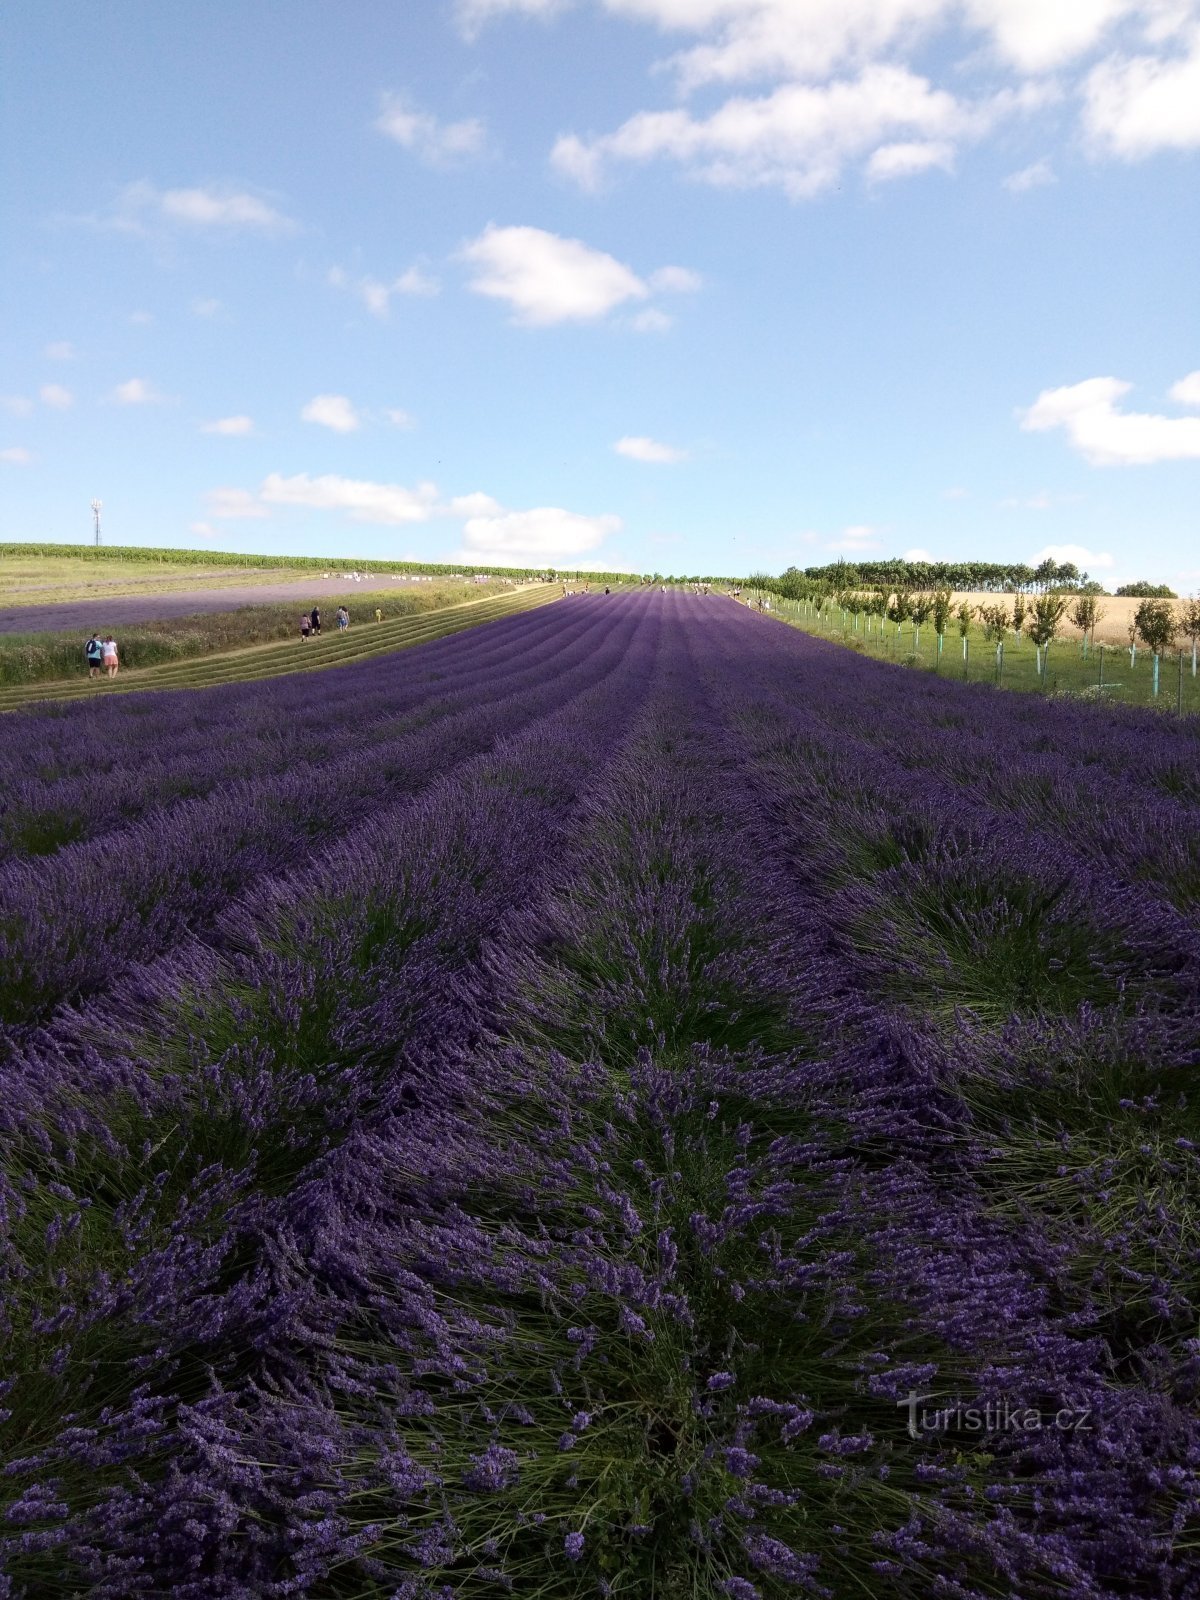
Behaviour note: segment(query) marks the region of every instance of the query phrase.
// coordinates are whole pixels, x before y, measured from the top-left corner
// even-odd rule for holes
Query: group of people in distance
[[[320,636],[322,629],[320,611],[318,607],[314,607],[311,612],[302,614],[300,621],[300,633],[303,640],[307,640],[311,636]],[[336,613],[336,618],[339,631],[343,631],[349,627],[349,614],[346,606],[338,606]]]
[[[111,635],[102,636],[95,630],[85,645],[85,655],[89,678],[95,678],[103,674],[113,679],[117,674],[119,669],[119,660],[117,643]]]

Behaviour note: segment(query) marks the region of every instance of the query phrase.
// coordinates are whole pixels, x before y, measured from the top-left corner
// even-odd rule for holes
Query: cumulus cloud
[[[1064,429],[1072,446],[1092,465],[1130,465],[1200,458],[1200,417],[1176,417],[1119,410],[1118,403],[1132,388],[1132,384],[1108,375],[1041,392],[1032,406],[1018,413],[1022,429],[1029,431]]]
[[[822,84],[788,83],[763,96],[731,98],[709,116],[695,116],[685,108],[636,113],[614,132],[585,143],[573,135],[560,138],[551,152],[552,164],[585,187],[597,188],[607,167],[616,162],[643,163],[663,158],[680,164],[691,176],[723,188],[780,187],[792,199],[811,198],[835,185],[849,162],[874,156],[876,180],[950,164],[957,142],[980,137],[999,120],[1031,108],[1051,92],[1041,85],[1003,91],[978,102],[964,102],[902,66],[876,63],[865,67],[858,76]]]
[[[34,408],[32,400],[25,396],[13,395],[0,396],[0,408],[11,415],[23,416],[31,414]]]
[[[502,514],[504,509],[501,504],[488,494],[479,491],[452,498],[448,508],[451,514],[467,517],[490,517]]]
[[[865,170],[868,182],[877,183],[910,176],[934,169],[953,172],[955,149],[951,142],[934,140],[898,142],[879,147],[870,156]]]
[[[192,534],[204,538],[217,538],[217,531],[206,521],[195,521],[189,524],[189,530]]]
[[[202,425],[201,431],[210,434],[226,436],[247,436],[253,433],[254,429],[253,421],[249,416],[240,414],[214,420]]]
[[[45,347],[44,354],[47,359],[58,361],[69,361],[74,359],[77,353],[73,344],[69,340],[51,342]]]
[[[240,488],[222,487],[207,492],[206,497],[209,515],[224,520],[263,520],[270,514],[251,492]]]
[[[331,475],[311,477],[304,472],[287,478],[275,472],[265,479],[260,490],[261,500],[267,503],[345,512],[352,520],[383,525],[399,525],[429,520],[437,508],[437,489],[432,483],[421,483],[414,490],[399,485],[352,479]]]
[[[376,129],[430,165],[446,166],[479,156],[485,151],[487,143],[486,127],[479,118],[447,123],[441,122],[434,116],[417,108],[406,95],[385,94],[381,112],[375,124]]]
[[[116,403],[123,406],[150,405],[165,403],[166,397],[156,390],[152,384],[145,379],[134,377],[120,384],[112,392],[111,399]]]
[[[1046,545],[1027,558],[1029,565],[1035,567],[1045,560],[1052,560],[1058,564],[1073,563],[1082,571],[1106,570],[1114,567],[1114,558],[1108,552],[1096,552],[1077,544]]]
[[[248,230],[268,234],[280,234],[294,231],[296,224],[272,203],[247,191],[224,185],[161,190],[145,181],[126,185],[108,212],[89,220],[122,231],[140,233],[165,225],[199,229],[234,231]]]
[[[615,515],[586,516],[557,507],[541,507],[494,516],[471,517],[463,526],[464,548],[458,559],[499,562],[505,559],[515,565],[571,565],[580,557],[595,551],[608,536],[620,530],[623,521]]]
[[[691,293],[698,292],[702,286],[702,280],[699,274],[690,269],[678,266],[668,265],[654,271],[649,277],[649,284],[654,290],[669,293]]]
[[[1170,397],[1178,403],[1187,406],[1200,407],[1200,369],[1190,373],[1172,385],[1169,391]]]
[[[674,325],[674,319],[668,314],[656,307],[649,307],[633,316],[630,323],[634,330],[640,333],[664,333]]]
[[[419,266],[414,265],[390,281],[385,281],[369,276],[353,280],[342,267],[335,266],[328,271],[327,280],[334,288],[345,289],[357,294],[372,314],[384,320],[388,315],[392,299],[396,296],[427,297],[438,295],[441,286]]]
[[[1084,88],[1083,126],[1094,152],[1133,161],[1166,149],[1189,150],[1200,148],[1200,25],[1191,32],[1186,53],[1165,55],[1114,55],[1097,65],[1088,75]]]
[[[941,496],[943,499],[951,501],[963,500],[969,497],[969,491],[961,486],[952,486],[943,490]]]
[[[40,398],[45,405],[53,409],[62,410],[68,409],[74,405],[74,396],[70,390],[60,384],[49,383],[41,386],[39,393]]]
[[[316,396],[303,407],[300,414],[302,420],[319,425],[340,433],[348,433],[358,430],[362,420],[347,396],[332,394],[322,394]]]
[[[484,24],[498,17],[515,14],[546,20],[564,9],[569,0],[458,0],[456,8],[457,19],[461,30],[468,39],[473,39]]]
[[[405,410],[398,408],[386,408],[384,414],[389,422],[395,427],[406,431],[412,429],[415,425],[415,418]]]
[[[827,542],[826,549],[838,551],[864,553],[877,552],[883,548],[882,543],[878,536],[880,530],[870,525],[850,525],[845,528],[840,536],[835,540]]]
[[[14,446],[0,450],[0,462],[10,465],[22,466],[31,464],[33,456],[29,450],[20,446]]]
[[[931,563],[934,559],[933,555],[927,550],[922,548],[914,548],[904,552],[902,559],[906,561]]]
[[[1057,180],[1048,159],[1042,159],[1010,174],[1002,180],[1002,187],[1013,193],[1024,193],[1036,188],[1054,184]]]
[[[647,436],[625,436],[614,443],[613,450],[618,454],[634,461],[655,464],[674,464],[687,459],[688,452],[655,440]]]
[[[477,270],[469,285],[475,293],[509,302],[515,323],[530,326],[546,326],[561,322],[596,320],[627,301],[648,298],[649,287],[633,270],[612,256],[583,243],[532,227],[501,227],[491,224],[461,251],[461,258]]]

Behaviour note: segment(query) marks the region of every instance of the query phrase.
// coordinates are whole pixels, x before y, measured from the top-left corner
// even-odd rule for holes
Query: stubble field
[[[1194,1595],[1200,1537],[1200,1120],[1194,1088],[1200,1036],[1200,722],[1043,701],[891,670],[713,597],[676,593],[576,597],[380,659],[312,676],[15,713],[0,755],[0,1309],[5,1348],[0,1436],[0,1594],[215,1597],[836,1597],[1183,1600]]]

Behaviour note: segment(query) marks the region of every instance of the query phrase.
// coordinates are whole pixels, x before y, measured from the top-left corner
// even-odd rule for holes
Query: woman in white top
[[[103,640],[102,661],[108,677],[113,678],[117,675],[119,668],[118,651],[115,639],[110,635]]]

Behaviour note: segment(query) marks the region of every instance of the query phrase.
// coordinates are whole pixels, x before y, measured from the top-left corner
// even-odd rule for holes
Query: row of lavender
[[[462,711],[405,732],[404,779],[370,784],[371,760],[341,768],[345,810],[260,850],[248,889],[220,867],[231,831],[173,881],[182,909],[114,966],[88,965],[52,911],[101,846],[135,933],[146,852],[160,874],[194,831],[161,792],[142,819],[23,865],[22,889],[52,920],[41,989],[10,985],[3,1109],[6,1524],[0,1593],[445,1596],[528,1595],[1190,1595],[1197,1532],[1196,1117],[1187,1095],[1200,995],[1194,888],[1198,748],[1143,717],[1058,726],[1055,707],[1027,708],[863,664],[855,695],[833,650],[705,600],[633,597],[602,615],[558,607],[508,695],[483,637],[454,642],[479,653],[480,721]],[[906,1396],[1071,1418],[1078,1426],[980,1432],[927,1425]],[[1134,761],[1149,775],[1154,826],[1121,828]],[[365,752],[391,701],[352,723]]]

